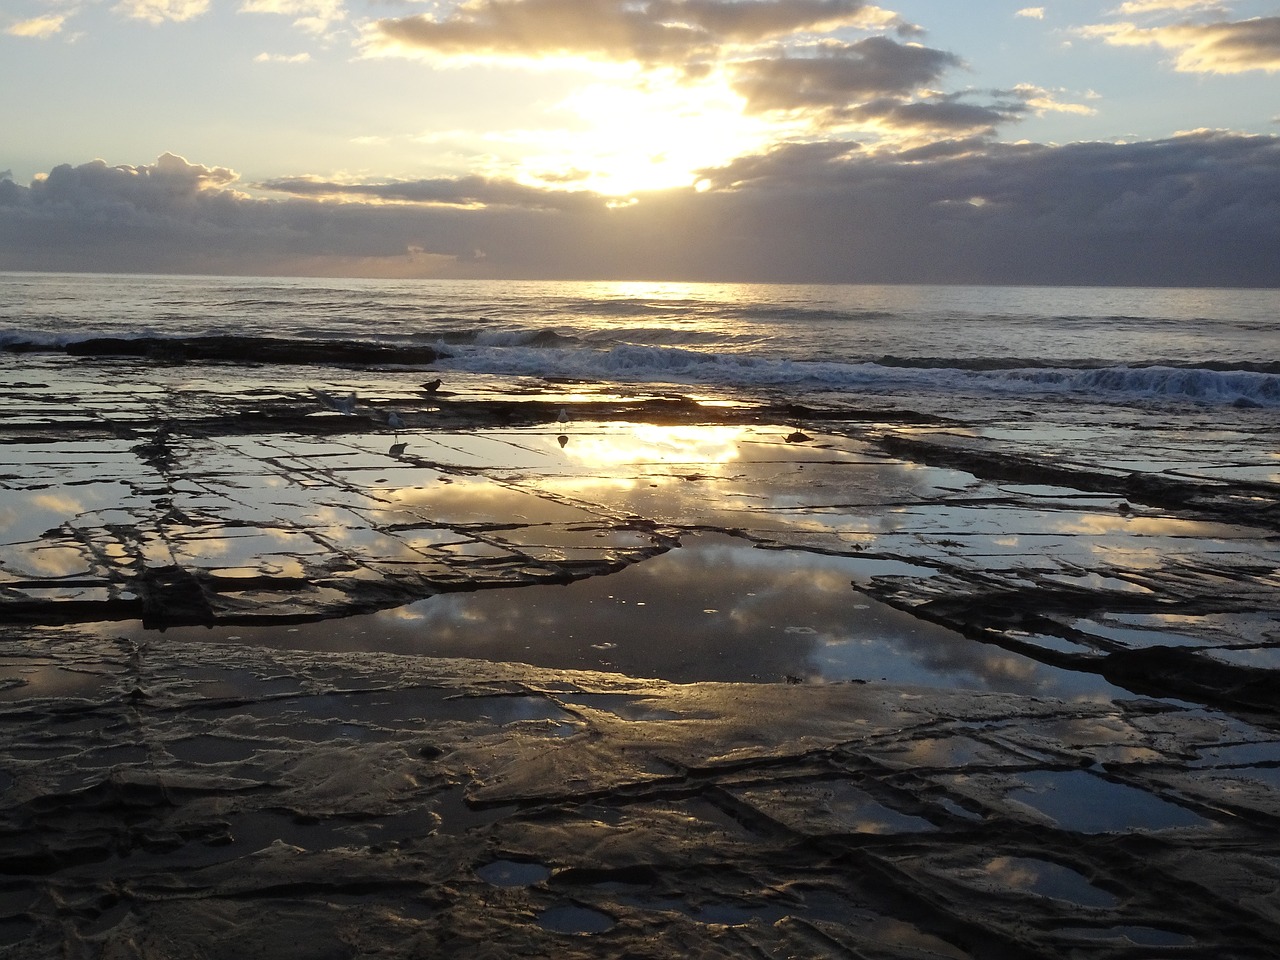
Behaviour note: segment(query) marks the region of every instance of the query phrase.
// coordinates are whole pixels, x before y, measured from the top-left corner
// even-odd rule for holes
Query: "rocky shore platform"
[[[1246,410],[1197,442],[1145,425],[1140,446],[1115,422],[965,424],[946,412],[834,400],[827,406],[457,375],[442,384],[422,365],[337,368],[158,355],[14,355],[0,391],[0,958],[470,957],[1273,958],[1280,939],[1280,483]]]

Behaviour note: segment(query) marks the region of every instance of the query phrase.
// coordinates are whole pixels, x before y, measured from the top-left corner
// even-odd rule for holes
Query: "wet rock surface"
[[[1250,452],[1251,411],[1216,429],[1210,456],[1146,431],[1141,452],[1105,424],[960,426],[943,411],[744,404],[730,398],[600,394],[587,385],[462,379],[428,390],[429,372],[393,369],[314,377],[294,368],[41,356],[0,393],[0,955],[19,957],[470,956],[1271,957],[1280,938],[1277,483],[1274,464]],[[317,402],[314,393],[359,399],[349,413]]]

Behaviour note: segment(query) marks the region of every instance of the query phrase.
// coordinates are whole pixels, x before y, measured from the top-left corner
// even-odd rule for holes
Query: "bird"
[[[562,407],[556,420],[560,423],[567,423],[570,419],[567,409]]]
[[[406,426],[405,422],[401,416],[395,411],[390,411],[387,415],[387,425],[397,432]]]
[[[796,430],[785,437],[785,441],[789,443],[800,443],[810,441],[812,438],[799,430]]]
[[[357,402],[356,394],[354,390],[345,397],[337,397],[325,391],[311,387],[310,391],[321,404],[328,409],[347,415],[354,414]]]
[[[432,380],[422,383],[421,388],[428,393],[435,393],[440,388],[442,381],[439,377]]]

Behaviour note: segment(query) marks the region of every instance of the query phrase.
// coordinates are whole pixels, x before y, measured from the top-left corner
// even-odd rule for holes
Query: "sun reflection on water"
[[[626,433],[595,434],[572,436],[564,448],[567,457],[579,463],[600,467],[646,463],[724,464],[740,458],[739,446],[747,430],[739,426],[666,426],[639,424]]]

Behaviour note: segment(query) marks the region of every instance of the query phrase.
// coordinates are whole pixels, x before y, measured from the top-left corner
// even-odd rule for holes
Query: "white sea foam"
[[[1097,402],[1123,402],[1156,399],[1214,404],[1280,406],[1280,375],[1246,370],[1224,371],[1194,368],[1109,366],[1094,368],[1028,367],[974,370],[933,359],[929,365],[889,365],[872,362],[846,363],[773,359],[756,354],[717,354],[679,348],[626,345],[603,349],[534,349],[515,346],[498,349],[481,346],[456,347],[442,344],[440,348],[452,356],[441,365],[468,372],[593,380],[708,385],[741,388],[782,387],[805,391],[914,392],[948,392],[1072,396]]]

